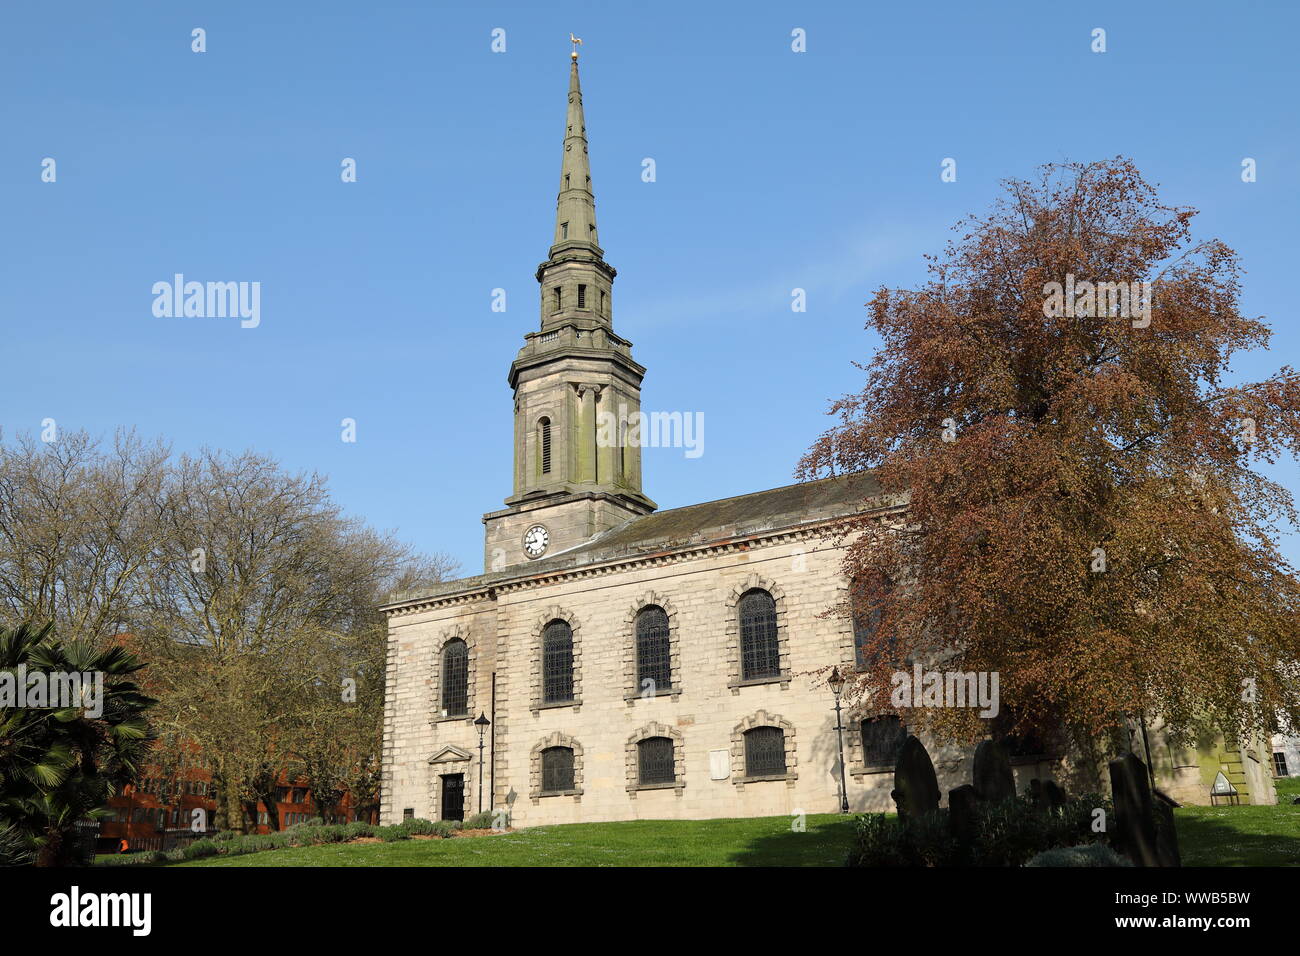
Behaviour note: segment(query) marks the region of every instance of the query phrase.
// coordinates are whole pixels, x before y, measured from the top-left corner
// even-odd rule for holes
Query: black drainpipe
[[[490,778],[489,809],[495,811],[495,739],[497,714],[496,709],[496,672],[493,670],[491,681],[491,701],[490,708],[492,712],[490,717],[491,723],[489,730],[489,746],[491,759]]]

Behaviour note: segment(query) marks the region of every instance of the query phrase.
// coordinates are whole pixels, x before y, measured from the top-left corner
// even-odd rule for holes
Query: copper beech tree
[[[865,386],[831,405],[839,421],[807,451],[798,471],[803,478],[873,469],[885,492],[908,505],[889,519],[860,520],[848,531],[844,569],[851,582],[848,612],[870,627],[852,690],[888,712],[892,674],[907,660],[942,670],[998,672],[1003,731],[1022,734],[1063,727],[1078,741],[1094,741],[1138,718],[1160,717],[1177,731],[1267,732],[1278,715],[1298,716],[1295,664],[1300,658],[1300,589],[1277,545],[1279,524],[1295,520],[1291,494],[1257,469],[1295,451],[1300,437],[1300,383],[1288,366],[1257,384],[1232,383],[1232,356],[1266,347],[1271,333],[1262,321],[1241,314],[1239,257],[1220,240],[1193,241],[1193,209],[1166,206],[1130,161],[1119,158],[1104,163],[1048,165],[1033,182],[1012,181],[987,215],[961,221],[943,256],[930,258],[930,279],[917,290],[879,290],[869,304],[869,323],[884,343],[864,369]],[[974,709],[910,708],[905,720],[950,739],[970,740],[991,730]]]

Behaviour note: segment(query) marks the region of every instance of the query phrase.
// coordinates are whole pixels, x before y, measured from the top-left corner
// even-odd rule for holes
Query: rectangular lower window
[[[640,785],[648,785],[672,783],[676,780],[674,749],[673,741],[669,738],[657,737],[639,741],[638,746],[638,776]]]
[[[771,776],[784,775],[786,771],[783,732],[777,727],[758,727],[744,733],[744,745],[747,776]]]

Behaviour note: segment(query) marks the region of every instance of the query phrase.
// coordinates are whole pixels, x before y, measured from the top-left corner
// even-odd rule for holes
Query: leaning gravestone
[[[981,800],[992,803],[1002,802],[1015,796],[1016,792],[1014,774],[1011,766],[1009,752],[1004,741],[983,740],[976,748],[972,776],[975,790]]]
[[[932,762],[925,748],[916,736],[909,735],[903,745],[896,764],[893,797],[897,806],[900,823],[920,817],[938,810],[940,794],[937,778]]]
[[[1131,752],[1108,762],[1116,821],[1113,840],[1117,848],[1139,866],[1151,867],[1160,865],[1157,850],[1157,837],[1152,805],[1152,798],[1145,764]]]

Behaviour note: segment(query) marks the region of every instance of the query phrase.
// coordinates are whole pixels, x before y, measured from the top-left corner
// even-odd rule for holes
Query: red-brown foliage
[[[1021,730],[1060,724],[1095,736],[1130,715],[1159,713],[1174,725],[1266,730],[1279,710],[1298,716],[1293,667],[1300,656],[1298,581],[1276,547],[1276,522],[1295,518],[1290,493],[1251,468],[1296,450],[1300,435],[1300,379],[1287,367],[1260,384],[1223,387],[1232,354],[1266,347],[1270,333],[1262,322],[1239,312],[1240,270],[1236,254],[1221,241],[1192,242],[1193,210],[1164,206],[1130,161],[1047,166],[1038,182],[1012,182],[989,216],[965,221],[923,288],[879,291],[869,304],[870,322],[884,345],[867,365],[864,389],[833,404],[839,423],[816,442],[799,465],[801,478],[873,468],[887,491],[910,498],[904,520],[857,524],[845,562],[855,610],[879,606],[882,616],[871,650],[883,654],[890,645],[949,670],[999,671],[1003,711],[1016,714]],[[1045,315],[1046,285],[1069,275],[1079,282],[1152,282],[1150,324],[1123,317]],[[908,721],[954,737],[974,737],[989,729],[969,711],[909,711]],[[854,680],[884,706],[893,665],[886,658]],[[1092,569],[1103,548],[1106,571]],[[956,440],[942,438],[949,418]]]

